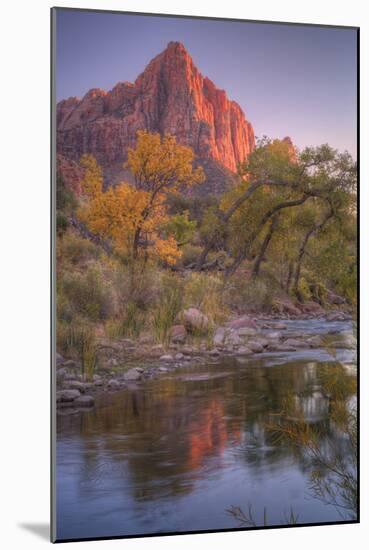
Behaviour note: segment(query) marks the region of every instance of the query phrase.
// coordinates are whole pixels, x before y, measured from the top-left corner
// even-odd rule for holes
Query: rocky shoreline
[[[297,321],[310,321],[343,322],[352,320],[351,314],[343,311],[335,311],[318,315],[306,314],[287,318],[275,315],[250,316],[246,315],[235,318],[216,328],[211,339],[190,339],[188,329],[192,322],[204,321],[197,309],[191,322],[188,317],[186,324],[172,327],[170,342],[166,347],[155,343],[150,335],[144,335],[137,341],[126,338],[115,341],[100,340],[98,352],[98,368],[91,381],[87,381],[83,378],[81,363],[64,357],[58,353],[56,359],[56,401],[58,410],[67,408],[84,409],[93,407],[97,396],[102,393],[118,391],[149,379],[185,366],[215,364],[225,357],[251,358],[261,354],[281,352],[294,352],[302,350],[322,348],[326,345],[320,334],[306,334],[293,329]],[[343,341],[335,342],[334,348],[355,349],[356,343],[352,335],[347,333]],[[328,334],[339,334],[341,330],[333,329]]]

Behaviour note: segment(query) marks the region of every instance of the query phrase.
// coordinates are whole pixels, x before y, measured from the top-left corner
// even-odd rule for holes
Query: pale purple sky
[[[255,23],[167,17],[137,16],[117,13],[78,11],[59,9],[57,13],[57,66],[56,75],[58,100],[72,96],[83,96],[90,88],[97,87],[109,90],[119,81],[134,81],[151,59],[164,49],[169,41],[181,41],[187,49],[201,73],[213,80],[216,86],[225,90],[230,98],[238,102],[253,126],[257,136],[282,137],[289,135],[299,148],[327,143],[341,151],[346,150],[356,157],[357,61],[356,54],[357,36],[356,29]]]

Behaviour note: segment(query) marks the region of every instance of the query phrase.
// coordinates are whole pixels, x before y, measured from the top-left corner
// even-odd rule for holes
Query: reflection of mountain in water
[[[205,476],[220,473],[227,465],[230,455],[235,460],[244,462],[257,473],[266,475],[286,459],[299,460],[302,471],[306,468],[303,457],[297,458],[292,449],[283,442],[277,441],[265,427],[283,408],[286,399],[292,399],[297,416],[302,415],[308,423],[318,425],[322,445],[330,439],[340,441],[340,433],[329,421],[329,398],[321,389],[321,376],[331,365],[311,363],[270,368],[261,367],[242,369],[229,361],[227,368],[228,376],[194,378],[175,375],[149,382],[142,388],[103,397],[100,406],[88,413],[59,417],[59,438],[78,436],[81,441],[81,480],[101,485],[112,477],[125,479],[121,490],[129,491],[136,500],[157,499],[191,492],[196,482]],[[208,369],[211,374],[218,367],[212,366]],[[342,377],[348,376],[341,368]]]

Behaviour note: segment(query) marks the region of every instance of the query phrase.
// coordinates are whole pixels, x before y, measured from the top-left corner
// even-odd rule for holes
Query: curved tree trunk
[[[302,301],[302,297],[299,289],[299,285],[301,274],[302,263],[306,252],[306,249],[310,239],[318,234],[321,230],[334,215],[332,208],[326,215],[321,222],[312,227],[305,235],[301,244],[298,255],[294,279],[293,289],[295,294],[299,301]]]
[[[238,268],[241,264],[248,256],[252,245],[262,229],[267,222],[278,212],[283,209],[298,206],[302,204],[308,200],[311,195],[305,194],[301,198],[291,201],[287,201],[280,203],[269,210],[263,217],[256,228],[249,237],[232,264],[227,268],[226,273],[226,277],[232,275]]]
[[[267,234],[266,234],[262,244],[258,255],[255,261],[252,272],[252,277],[256,278],[259,275],[261,264],[265,256],[265,254],[270,243],[275,230],[277,225],[278,214],[271,219],[269,228]]]
[[[241,206],[247,201],[256,190],[263,186],[277,186],[288,187],[286,186],[294,187],[294,185],[287,181],[280,180],[272,180],[262,181],[258,180],[253,183],[248,188],[234,203],[227,211],[222,214],[221,221],[226,224],[238,209]],[[202,267],[206,260],[208,254],[211,250],[215,243],[215,237],[206,244],[201,253],[197,262],[196,270],[201,270]]]
[[[287,293],[289,293],[293,277],[294,273],[294,262],[291,260],[289,263],[289,267],[287,279],[285,289]]]

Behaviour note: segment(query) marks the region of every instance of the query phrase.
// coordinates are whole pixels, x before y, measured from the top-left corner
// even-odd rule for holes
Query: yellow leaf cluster
[[[137,144],[135,149],[129,149],[126,167],[129,168],[135,179],[137,189],[144,189],[153,194],[165,191],[170,189],[172,193],[177,191],[182,186],[190,186],[204,181],[205,177],[203,170],[199,167],[193,170],[192,164],[194,159],[194,154],[191,148],[178,144],[175,137],[171,135],[167,135],[162,138],[159,134],[152,134],[145,131],[137,131]]]
[[[123,253],[133,260],[136,252],[140,255],[159,258],[173,265],[181,255],[176,241],[171,234],[166,238],[160,237],[160,228],[169,220],[164,202],[166,196],[162,193],[158,193],[154,201],[151,192],[137,189],[124,182],[114,187],[110,187],[104,192],[101,182],[97,176],[98,172],[93,162],[85,157],[83,166],[87,167],[85,177],[82,183],[82,188],[87,200],[81,206],[78,212],[79,219],[84,222],[91,232],[111,241],[116,251]],[[139,235],[139,246],[135,246]]]

